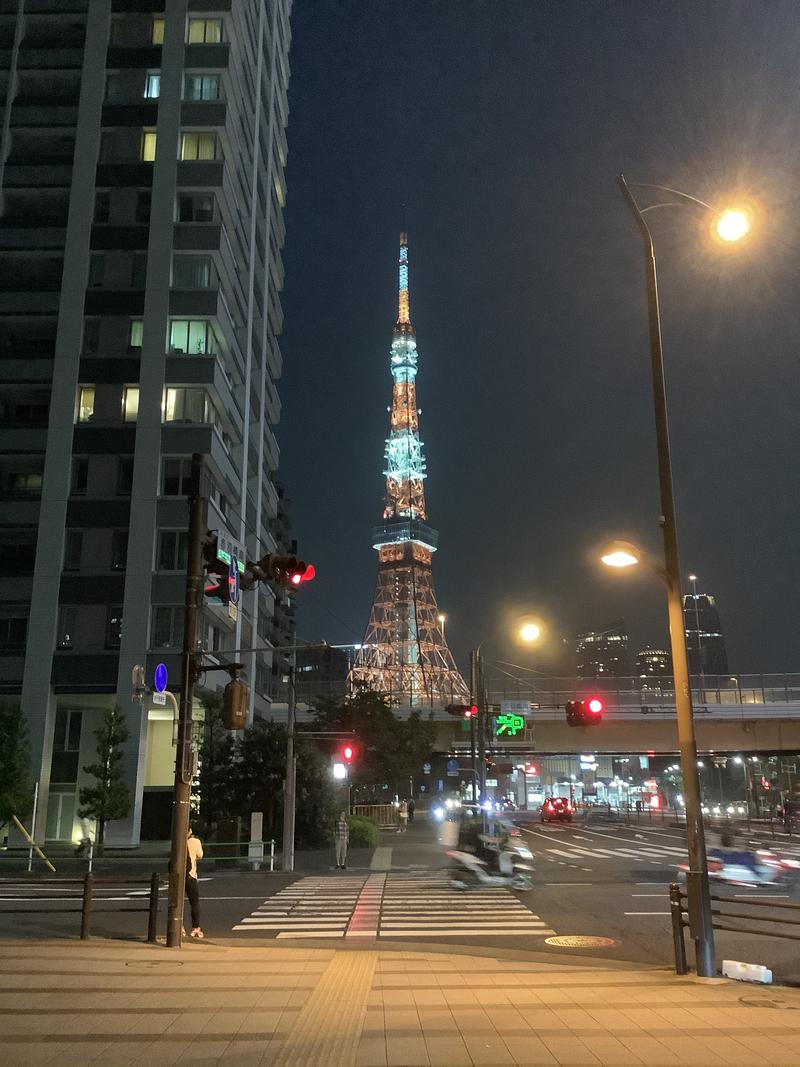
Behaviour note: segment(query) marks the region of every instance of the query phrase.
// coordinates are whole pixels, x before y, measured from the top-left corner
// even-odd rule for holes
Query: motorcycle
[[[501,847],[493,848],[490,838],[487,847],[481,854],[459,850],[449,850],[446,855],[458,863],[462,869],[451,880],[451,887],[462,890],[473,888],[508,888],[520,891],[526,891],[532,889],[533,861],[532,853],[523,844],[510,841]],[[497,866],[496,871],[490,868],[489,859],[484,857],[495,853]]]

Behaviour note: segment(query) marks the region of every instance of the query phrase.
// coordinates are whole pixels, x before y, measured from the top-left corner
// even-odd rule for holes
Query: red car
[[[560,821],[564,821],[571,822],[574,809],[572,804],[566,798],[560,797],[552,797],[545,800],[540,809],[541,822]]]

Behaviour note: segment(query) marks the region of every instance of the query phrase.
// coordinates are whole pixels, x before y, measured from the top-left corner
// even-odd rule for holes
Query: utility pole
[[[475,716],[470,715],[470,749],[472,777],[471,781],[472,801],[476,802],[478,798],[477,793],[477,782],[478,776],[476,742],[476,727]],[[470,689],[471,703],[472,707],[478,707],[478,665],[479,649],[472,649],[470,655]],[[481,713],[478,709],[478,718]]]
[[[296,756],[294,752],[296,705],[295,673],[296,659],[296,647],[289,649],[289,675],[286,762],[286,774],[284,788],[283,849],[283,871],[293,871],[294,865],[296,791]]]
[[[196,674],[196,636],[199,588],[203,572],[202,541],[204,530],[204,499],[202,495],[202,456],[196,453],[192,457],[189,508],[188,551],[182,662],[181,696],[178,716],[169,882],[167,933],[167,947],[180,947],[183,917],[191,784],[195,769],[192,738],[193,693]]]

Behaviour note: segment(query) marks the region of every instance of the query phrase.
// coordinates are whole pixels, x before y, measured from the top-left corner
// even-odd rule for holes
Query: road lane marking
[[[637,911],[635,912],[624,912],[624,916],[668,916],[672,913],[668,912],[644,911]]]

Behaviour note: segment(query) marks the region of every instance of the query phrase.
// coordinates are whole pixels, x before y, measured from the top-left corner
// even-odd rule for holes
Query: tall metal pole
[[[694,610],[697,634],[698,668],[701,680],[701,685],[702,699],[705,704],[705,674],[700,623],[699,608],[696,584],[697,580],[696,576],[691,576],[693,591]]]
[[[294,865],[296,786],[296,758],[294,750],[296,707],[295,672],[296,652],[293,647],[289,652],[289,676],[285,788],[284,799],[283,840],[283,871],[293,871]]]
[[[202,543],[204,519],[204,499],[202,495],[202,455],[193,453],[191,468],[191,488],[189,500],[188,552],[182,663],[181,697],[178,720],[169,876],[167,931],[167,947],[180,947],[183,918],[191,785],[194,769],[192,746],[192,711],[195,674],[196,636],[199,588],[202,575]]]
[[[476,727],[475,716],[470,716],[470,751],[472,775],[471,782],[472,802],[477,801],[477,776]],[[470,651],[470,700],[473,707],[478,707],[478,667],[479,647]]]
[[[657,443],[661,509],[670,636],[672,653],[678,735],[685,800],[689,870],[687,877],[690,931],[695,944],[697,976],[710,977],[715,975],[714,939],[695,734],[687,655],[671,462],[657,280],[655,249],[648,226],[624,178],[621,174],[618,183],[640,229],[645,249],[651,368]]]

